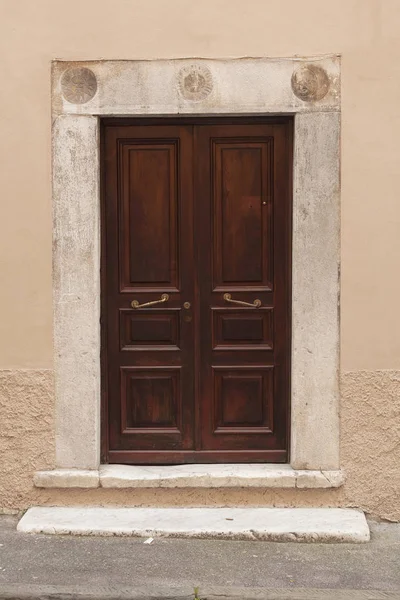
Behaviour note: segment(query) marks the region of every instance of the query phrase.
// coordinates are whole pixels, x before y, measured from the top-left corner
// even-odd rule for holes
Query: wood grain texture
[[[103,242],[102,266],[103,274],[103,369],[103,391],[107,401],[106,427],[109,449],[129,452],[194,449],[194,327],[184,321],[182,305],[186,301],[194,304],[193,233],[192,141],[191,128],[184,126],[159,127],[155,126],[106,126],[103,130],[104,147],[103,158],[104,177]],[[169,294],[168,302],[146,308],[132,309],[131,304],[134,299],[141,304],[158,300],[163,292]]]
[[[103,461],[127,463],[239,462],[285,462],[288,458],[288,424],[290,384],[290,317],[291,191],[290,187],[291,119],[226,119],[107,120],[103,125],[102,316],[103,364]],[[165,291],[170,295],[166,304],[136,309],[129,307],[134,298],[141,304],[159,299]],[[229,292],[232,299],[251,304],[257,297],[261,302],[261,308],[225,302],[223,292]]]

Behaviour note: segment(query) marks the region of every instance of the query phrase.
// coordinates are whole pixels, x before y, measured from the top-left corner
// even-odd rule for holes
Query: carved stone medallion
[[[304,101],[318,101],[325,97],[328,92],[330,83],[327,73],[323,68],[315,65],[303,65],[296,70],[292,75],[291,84],[293,92],[297,97]]]
[[[75,104],[84,104],[93,98],[97,90],[97,81],[95,75],[90,69],[82,67],[74,67],[66,70],[63,74],[61,80],[61,87],[64,98],[69,102]]]
[[[178,74],[178,88],[180,93],[186,100],[197,101],[203,100],[211,93],[213,86],[213,81],[211,71],[207,66],[198,64],[192,64],[181,68]]]

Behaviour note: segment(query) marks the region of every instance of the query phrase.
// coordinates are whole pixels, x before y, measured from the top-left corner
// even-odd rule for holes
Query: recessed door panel
[[[212,195],[213,233],[213,289],[237,289],[247,285],[251,285],[272,290],[272,205],[273,201],[271,184],[272,176],[270,165],[273,156],[272,139],[267,137],[256,142],[251,139],[212,139],[212,168],[213,186]]]
[[[273,346],[273,308],[264,308],[254,311],[250,311],[246,308],[215,308],[212,312],[213,342],[213,350],[258,350],[263,349],[268,350],[272,350]]]
[[[153,142],[147,139],[147,143],[121,140],[119,144],[120,158],[119,162],[121,189],[120,217],[121,237],[120,263],[121,267],[121,291],[149,287],[163,289],[177,288],[179,284],[178,227],[179,206],[177,173],[178,149],[178,139],[167,143]]]
[[[122,428],[123,433],[133,434],[132,429],[137,434],[147,433],[153,429],[168,432],[180,433],[182,417],[182,400],[180,390],[180,368],[163,368],[139,367],[131,368],[121,368],[121,384]]]
[[[141,310],[125,309],[120,310],[120,327],[121,349],[142,351],[147,350],[180,350],[180,309],[173,309],[161,310],[145,308]]]
[[[273,367],[243,367],[237,368],[213,367],[214,389],[214,433],[231,433],[233,436],[237,434],[252,434],[256,436],[260,433],[272,433],[273,413]]]

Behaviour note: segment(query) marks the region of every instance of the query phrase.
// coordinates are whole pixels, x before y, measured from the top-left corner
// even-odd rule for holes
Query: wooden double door
[[[290,373],[291,139],[291,119],[212,119],[104,120],[102,134],[103,199],[102,220],[102,361],[103,425],[102,454],[103,462],[162,464],[220,462],[287,462]]]

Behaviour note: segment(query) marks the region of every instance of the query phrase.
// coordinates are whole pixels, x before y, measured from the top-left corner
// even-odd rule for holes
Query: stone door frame
[[[292,371],[290,464],[294,469],[321,470],[339,470],[339,311],[340,215],[340,58],[335,56],[305,58],[212,60],[206,59],[70,62],[54,61],[52,72],[53,234],[54,352],[56,403],[56,466],[60,468],[99,469],[100,460],[100,197],[100,118],[104,116],[259,115],[294,114],[292,302]]]

